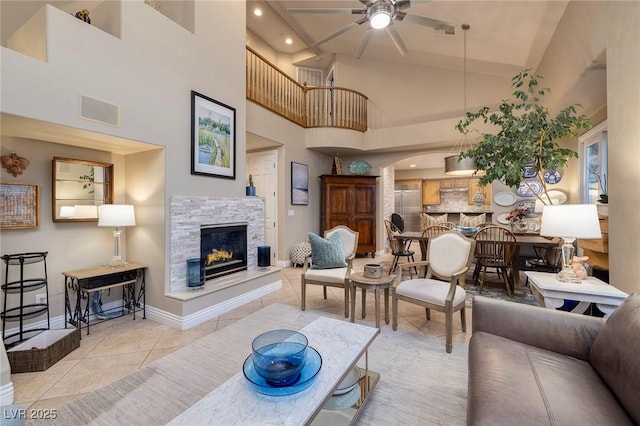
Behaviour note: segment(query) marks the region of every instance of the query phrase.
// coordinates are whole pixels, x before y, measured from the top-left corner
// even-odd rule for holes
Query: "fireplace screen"
[[[201,259],[202,271],[205,280],[243,270],[247,269],[247,223],[234,223],[229,224],[205,225],[201,226]]]

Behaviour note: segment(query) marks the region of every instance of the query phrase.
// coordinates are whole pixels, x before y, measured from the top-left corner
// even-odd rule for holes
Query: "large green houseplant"
[[[466,117],[457,124],[456,128],[463,133],[469,132],[473,123],[478,120],[497,126],[497,134],[479,132],[479,142],[468,150],[461,153],[460,158],[469,157],[473,159],[477,170],[485,173],[480,179],[482,186],[498,179],[509,186],[518,188],[523,181],[531,191],[528,180],[524,178],[524,170],[536,174],[543,187],[544,198],[541,194],[535,194],[544,204],[550,204],[543,173],[547,170],[558,170],[566,166],[568,160],[579,155],[574,151],[560,146],[557,141],[563,137],[577,137],[580,129],[589,129],[592,122],[584,115],[577,115],[577,104],[566,107],[552,117],[547,108],[539,104],[540,98],[548,92],[549,88],[538,88],[541,76],[532,74],[530,69],[525,69],[512,78],[512,85],[515,89],[512,100],[504,100],[494,112],[485,106],[476,112],[467,112]]]

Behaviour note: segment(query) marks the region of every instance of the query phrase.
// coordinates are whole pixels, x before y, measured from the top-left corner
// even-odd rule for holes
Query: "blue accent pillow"
[[[308,233],[309,240],[311,245],[312,257],[312,269],[321,269],[340,268],[348,266],[345,260],[341,236],[337,233],[333,233],[326,239],[325,239],[314,233]]]

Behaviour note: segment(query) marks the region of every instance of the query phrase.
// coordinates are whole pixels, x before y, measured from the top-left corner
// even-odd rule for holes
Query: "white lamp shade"
[[[134,205],[105,204],[100,206],[98,210],[98,226],[103,227],[116,227],[135,226],[136,224],[135,220]]]
[[[597,239],[602,237],[596,204],[575,204],[571,205],[543,205],[540,234],[542,236],[547,236],[565,238]]]

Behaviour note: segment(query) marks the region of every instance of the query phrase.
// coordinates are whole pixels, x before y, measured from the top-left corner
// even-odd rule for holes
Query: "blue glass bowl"
[[[294,383],[288,386],[275,387],[270,384],[256,372],[254,364],[252,360],[252,356],[248,356],[244,362],[243,367],[243,371],[244,375],[252,389],[261,394],[273,396],[281,396],[292,395],[305,389],[315,382],[322,365],[322,359],[319,353],[312,347],[308,347],[307,359],[300,373],[299,379]]]
[[[254,365],[255,371],[270,385],[274,387],[283,387],[288,386],[296,382],[300,377],[300,373],[305,363],[307,351],[308,343],[307,337],[297,331],[287,330],[274,330],[262,334],[255,338],[252,343],[252,353],[251,357]]]

